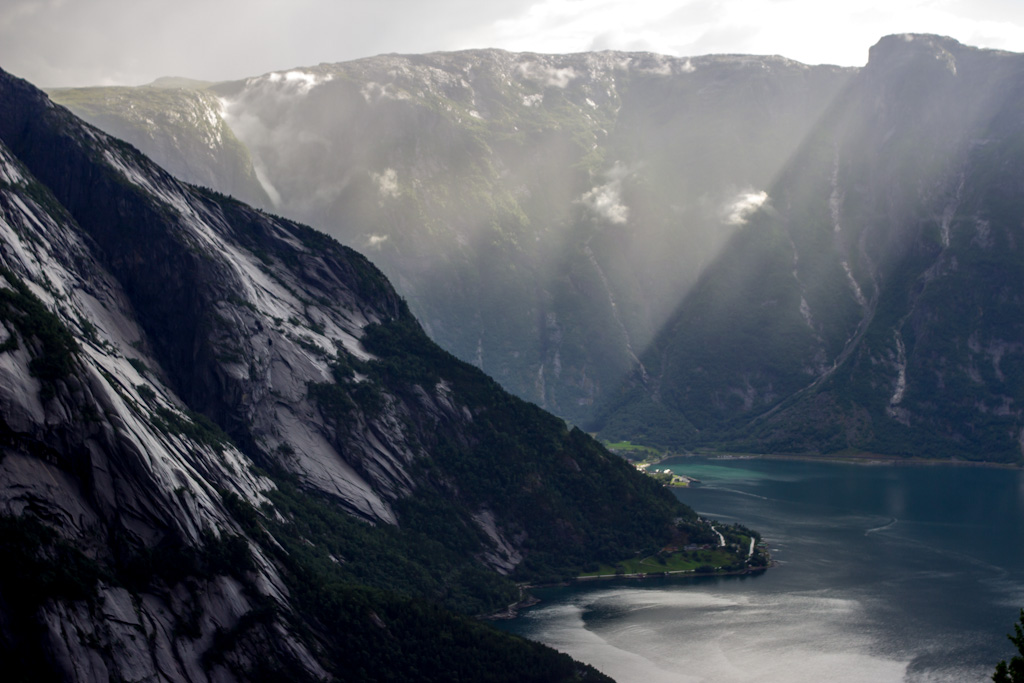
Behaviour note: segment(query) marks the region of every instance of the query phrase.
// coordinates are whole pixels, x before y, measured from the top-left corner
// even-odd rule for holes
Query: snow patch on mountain
[[[287,72],[274,72],[267,74],[264,78],[267,82],[275,84],[281,84],[287,89],[299,95],[306,95],[314,88],[333,79],[333,76],[329,74],[323,75],[314,74],[306,71],[292,70]]]
[[[572,66],[566,67],[558,67],[537,61],[528,60],[519,63],[516,69],[522,78],[539,83],[544,87],[553,87],[561,89],[565,89],[578,75],[576,71]]]
[[[522,98],[522,105],[526,107],[536,107],[541,105],[544,101],[544,97],[542,93],[537,93],[530,95],[524,95]]]

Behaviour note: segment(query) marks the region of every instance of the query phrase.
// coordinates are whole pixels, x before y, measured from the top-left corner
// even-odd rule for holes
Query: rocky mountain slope
[[[129,141],[150,158],[157,159],[162,167],[177,177],[193,184],[213,188],[257,207],[268,208],[271,203],[257,176],[247,148],[239,141],[225,121],[222,100],[208,90],[209,83],[164,77],[145,87],[105,87],[53,90],[51,97],[72,109],[77,115],[115,137]]]
[[[600,674],[548,649],[503,635],[461,615],[491,611],[519,598],[513,579],[545,579],[702,532],[693,512],[585,435],[536,407],[513,398],[475,368],[465,365],[430,342],[387,281],[366,259],[322,234],[173,178],[133,148],[80,121],[25,82],[0,72],[0,524],[0,657],[11,680],[454,680],[601,680]]]
[[[714,442],[752,450],[815,452],[855,449],[891,454],[1019,462],[1024,461],[1024,335],[1023,166],[1020,154],[1024,128],[1018,114],[1024,97],[1024,55],[969,48],[945,37],[891,35],[872,48],[868,65],[858,73],[768,192],[772,201],[740,231],[683,302],[642,359],[646,375],[637,374],[604,416],[605,431],[634,435],[645,430],[649,438],[680,446]]]
[[[702,269],[764,197],[764,191],[853,70],[807,66],[777,57],[719,56],[681,59],[638,53],[543,55],[484,50],[419,56],[388,56],[267,74],[241,82],[213,84],[202,91],[220,96],[223,120],[247,148],[277,212],[316,226],[368,255],[393,280],[433,339],[457,356],[479,366],[513,392],[578,423],[587,424],[596,401],[616,387]],[[134,111],[145,106],[151,89],[56,91],[53,96],[89,120],[137,144],[179,132],[140,121]]]
[[[674,449],[716,446],[757,451],[818,453],[849,449],[899,455],[1017,461],[1024,450],[1024,425],[1017,373],[1020,354],[1017,202],[1021,129],[1014,112],[1022,93],[1021,55],[971,48],[938,36],[906,35],[880,40],[863,69],[806,66],[777,57],[718,56],[678,59],[646,54],[608,53],[558,56],[482,51],[416,56],[388,56],[276,73],[206,88],[220,98],[223,119],[245,145],[278,211],[310,221],[369,254],[393,278],[435,340],[490,373],[510,390],[610,439],[625,438]]]

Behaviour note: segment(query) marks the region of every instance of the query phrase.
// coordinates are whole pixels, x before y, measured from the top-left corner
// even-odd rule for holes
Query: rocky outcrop
[[[276,212],[308,223],[367,253],[393,281],[433,339],[462,359],[476,364],[514,393],[579,424],[587,424],[601,398],[614,390],[682,297],[752,209],[765,200],[764,192],[854,70],[831,67],[811,67],[778,57],[714,56],[681,59],[646,53],[614,52],[552,55],[476,50],[425,55],[392,55],[271,73],[241,81],[203,86],[222,100],[221,117],[249,151]],[[56,93],[78,112],[94,112],[100,125],[112,118],[132,118],[152,94],[149,89],[118,91],[119,101],[88,89]],[[148,134],[165,137],[179,130],[153,121]]]
[[[967,47],[947,37],[905,34],[880,39],[864,68],[811,67],[778,57],[716,56],[680,59],[641,53],[544,55],[485,50],[413,56],[392,55],[271,73],[243,81],[202,86],[221,99],[221,117],[248,149],[277,211],[306,220],[370,254],[396,283],[435,340],[520,395],[611,439],[628,438],[675,448],[728,443],[730,448],[815,453],[847,448],[944,457],[1017,460],[1023,433],[1012,371],[1017,353],[1014,202],[1017,184],[1015,109],[1021,94],[1020,55]],[[1006,283],[1000,292],[984,273],[993,266]]]
[[[158,160],[162,167],[176,177],[189,183],[213,188],[252,205],[265,208],[270,207],[270,199],[261,185],[247,149],[236,137],[223,118],[223,101],[205,88],[211,84],[181,79],[160,79],[155,83],[141,87],[100,87],[80,89],[54,89],[49,92],[54,101],[68,107],[84,120],[133,145],[149,157]]]
[[[290,678],[296,680],[417,677],[418,670],[446,679],[457,666],[486,677],[483,662],[502,661],[501,672],[544,671],[557,681],[601,676],[547,649],[503,636],[437,606],[475,613],[508,603],[515,586],[505,575],[544,576],[671,535],[678,518],[692,519],[692,512],[562,421],[510,397],[484,376],[431,344],[387,281],[366,259],[322,234],[177,180],[131,147],[83,123],[28,84],[0,72],[0,549],[8,561],[0,571],[0,652],[16,678],[216,681]],[[460,654],[453,654],[437,634],[455,632]],[[564,458],[587,466],[563,473]]]
[[[710,268],[700,286],[685,299],[642,361],[651,382],[636,374],[628,384],[633,394],[605,408],[608,432],[628,433],[638,407],[647,403],[666,417],[658,438],[678,444],[717,443],[757,451],[816,453],[852,449],[896,455],[1021,462],[1024,415],[1019,381],[1004,371],[1020,362],[1021,244],[1019,189],[1024,179],[1016,151],[1022,131],[1017,111],[1024,96],[1024,56],[972,48],[938,36],[900,35],[884,38],[872,49],[869,63],[854,78],[769,191],[771,205],[752,219]],[[690,423],[691,433],[668,425]]]

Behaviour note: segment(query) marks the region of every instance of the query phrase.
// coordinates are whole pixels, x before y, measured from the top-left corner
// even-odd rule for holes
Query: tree
[[[1014,625],[1015,635],[1007,635],[1008,639],[1016,646],[1019,654],[1013,656],[1008,665],[1005,660],[999,662],[992,677],[993,683],[1024,683],[1024,608],[1021,608],[1019,621]]]

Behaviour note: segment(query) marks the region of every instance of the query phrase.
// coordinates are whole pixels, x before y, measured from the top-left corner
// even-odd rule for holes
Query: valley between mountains
[[[293,69],[222,84],[171,78],[135,88],[40,89],[0,71],[0,548],[0,658],[16,681],[468,680],[604,681],[603,673],[544,646],[499,632],[478,619],[521,600],[521,586],[644,567],[742,571],[765,564],[752,529],[710,523],[593,437],[660,452],[731,452],[817,457],[848,453],[1019,465],[1024,459],[1024,165],[1024,57],[917,34],[884,37],[861,69],[803,65],[784,58],[729,55],[679,59],[644,53],[529,54],[487,50],[376,58]]]
[[[517,583],[573,578],[591,564],[613,562],[713,534],[689,508],[575,427],[505,392],[487,376],[431,343],[384,276],[365,258],[321,233],[173,178],[134,148],[84,123],[23,80],[0,73],[0,547],[0,657],[11,680],[454,680],[607,680],[596,671],[546,647],[498,632],[474,618],[521,599]]]
[[[609,441],[625,440],[677,453],[700,449],[804,455],[847,453],[1018,463],[1024,448],[1020,208],[1023,56],[974,48],[940,36],[905,33],[880,39],[863,68],[809,66],[779,57],[725,55],[685,58],[618,52],[549,55],[485,50],[373,58],[287,70],[222,84],[166,79],[142,87],[54,90],[51,96],[88,120],[137,146],[183,178],[310,224],[369,256],[388,275],[432,339],[518,395]]]

